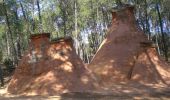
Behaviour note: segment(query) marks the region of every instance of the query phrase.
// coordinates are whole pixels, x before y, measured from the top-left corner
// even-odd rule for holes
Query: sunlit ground
[[[141,92],[130,92],[132,91],[131,87],[129,87],[125,86],[125,88],[120,85],[115,85],[115,87],[120,88],[124,92],[119,92],[119,90],[116,90],[116,89],[111,92],[98,92],[91,94],[93,93],[69,93],[65,94],[58,96],[60,95],[54,96],[25,96],[11,95],[6,92],[6,88],[5,87],[0,89],[0,100],[126,100],[149,100],[170,100],[170,91],[169,89],[165,90],[163,90],[163,88],[156,89],[152,91],[149,92],[151,93],[145,92],[147,93],[143,92],[142,93],[143,90],[139,88],[138,90],[135,89],[136,91],[142,91]]]

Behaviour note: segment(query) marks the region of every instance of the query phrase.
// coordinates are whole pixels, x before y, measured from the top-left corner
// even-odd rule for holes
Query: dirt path
[[[80,94],[82,95],[78,94],[74,94],[76,95],[68,96],[51,96],[47,97],[39,96],[27,96],[11,97],[0,97],[0,100],[170,100],[170,95],[168,96],[163,94],[159,95],[161,94],[157,94],[157,96],[148,96],[144,95],[140,96],[142,95],[138,96],[140,95],[136,96],[138,95],[134,96],[120,95],[90,95]]]
[[[103,93],[92,93],[94,94],[88,93],[68,93],[60,95],[52,96],[23,96],[11,95],[6,92],[6,90],[7,84],[2,88],[0,88],[0,100],[170,100],[170,88],[165,87],[159,88],[157,86],[153,87],[146,86],[140,85],[142,86],[135,86],[134,84],[130,85],[121,84],[113,85],[112,87],[113,89],[109,94],[107,90],[105,91],[107,92],[101,91]]]
[[[110,94],[96,93],[91,94],[89,93],[69,93],[58,96],[16,96],[7,94],[5,88],[1,88],[3,89],[0,89],[0,100],[170,100],[170,91],[166,91],[162,92],[163,91],[150,93],[149,94],[147,93],[139,94],[141,93],[114,93]]]

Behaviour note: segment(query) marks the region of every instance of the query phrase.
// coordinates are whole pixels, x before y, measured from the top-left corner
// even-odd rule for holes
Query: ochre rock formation
[[[36,34],[31,36],[31,42],[29,48],[24,55],[19,63],[19,65],[16,69],[11,81],[10,82],[8,88],[8,92],[13,94],[34,95],[54,95],[61,94],[67,92],[87,92],[94,89],[95,86],[94,81],[89,72],[85,67],[82,61],[76,53],[74,48],[73,45],[73,40],[70,38],[63,38],[53,41],[49,41],[50,34],[46,33],[42,33],[44,34]]]
[[[100,84],[101,84],[108,87],[113,84],[128,82],[137,82],[143,84],[157,84],[162,83],[169,84],[170,76],[170,66],[168,65],[159,58],[157,52],[156,54],[156,50],[150,41],[148,41],[147,36],[141,30],[137,24],[135,19],[134,12],[133,13],[134,7],[132,6],[127,6],[120,9],[116,11],[115,9],[112,13],[113,18],[112,21],[112,25],[109,30],[105,40],[102,43],[92,60],[88,67],[95,75]]]

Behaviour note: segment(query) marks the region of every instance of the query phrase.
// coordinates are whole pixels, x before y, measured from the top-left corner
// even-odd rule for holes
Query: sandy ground
[[[142,90],[144,89],[139,88],[138,90],[132,91],[131,87],[127,87],[127,86],[122,87],[122,85],[115,85],[115,90],[114,90],[111,92],[110,93],[102,91],[102,93],[92,93],[94,94],[88,93],[68,93],[60,95],[52,96],[27,96],[11,95],[6,92],[6,86],[1,88],[0,91],[0,100],[170,100],[170,89],[166,88],[155,88],[149,89],[149,92]],[[122,92],[121,92],[117,89],[121,87]]]
[[[107,90],[95,93],[68,93],[60,95],[52,96],[24,96],[14,95],[8,94],[6,90],[7,90],[7,86],[10,79],[10,77],[6,77],[8,78],[5,78],[5,86],[0,88],[0,100],[170,100],[170,88],[166,87],[158,88],[157,86],[153,87],[141,86],[136,86],[136,88],[133,84],[132,86],[123,84],[115,85],[112,86],[113,90],[109,94]],[[147,91],[145,90],[148,89]]]
[[[11,95],[6,96],[2,96],[1,95],[0,100],[170,100],[170,94],[163,94],[159,93],[161,94],[149,95],[113,95],[115,94],[110,95],[94,94],[81,94],[78,93],[74,94],[66,94],[59,96],[11,96],[13,95],[9,96]]]

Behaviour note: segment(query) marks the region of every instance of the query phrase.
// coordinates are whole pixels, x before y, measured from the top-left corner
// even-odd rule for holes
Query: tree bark
[[[146,28],[146,32],[148,35],[148,40],[152,40],[151,39],[150,26],[148,16],[148,10],[147,12],[148,6],[147,1],[146,0],[144,1],[145,3],[145,9],[144,7],[145,11],[145,16]]]
[[[156,7],[156,8],[158,16],[160,28],[162,37],[163,49],[164,54],[166,62],[167,60],[168,62],[168,52],[166,42],[165,35],[163,31],[163,24],[161,14],[159,8],[159,4],[157,2]]]
[[[39,23],[38,27],[39,25],[38,29],[39,27],[39,32],[41,33],[43,29],[42,25],[42,21],[41,12],[40,4],[39,0],[36,0],[37,4],[38,12],[39,19]]]
[[[17,36],[16,45],[17,43],[16,47],[17,59],[21,59],[21,39],[22,37],[20,32],[21,32],[20,28],[19,25],[20,27],[19,19],[17,11],[17,6],[14,12],[15,13],[16,25],[15,23],[16,27],[16,31],[15,29]]]
[[[76,51],[78,54],[78,22],[77,18],[78,20],[77,7],[77,0],[74,0],[74,7],[75,17],[74,15],[75,19],[75,41],[76,39],[75,44]]]
[[[59,0],[60,8],[62,12],[62,18],[64,26],[64,35],[65,37],[67,33],[65,32],[67,32],[66,19],[67,19],[66,15],[66,11],[65,2],[66,4],[65,0]]]
[[[17,55],[15,47],[13,38],[11,29],[9,19],[7,10],[5,2],[5,0],[3,0],[3,5],[5,12],[6,23],[8,28],[8,31],[9,35],[8,35],[11,41],[10,41],[12,49],[13,54],[12,52],[13,56],[13,59],[15,64],[17,64],[18,60],[17,59]]]

